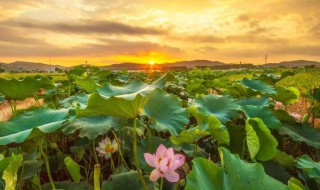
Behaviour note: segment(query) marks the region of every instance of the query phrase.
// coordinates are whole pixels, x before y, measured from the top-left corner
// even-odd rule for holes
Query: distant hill
[[[315,61],[301,60],[296,60],[294,61],[285,61],[278,63],[269,63],[264,65],[264,67],[268,67],[268,68],[284,66],[285,67],[301,67],[314,65],[316,66],[320,66],[320,62]]]
[[[209,66],[207,67],[218,65],[224,65],[225,63],[217,61],[201,60],[194,60],[190,61],[182,61],[170,63],[166,63],[158,64],[153,65],[153,69],[155,70],[164,69],[162,68],[181,67],[194,68],[200,66]],[[127,62],[127,63],[114,64],[107,66],[100,67],[103,69],[117,70],[121,69],[132,70],[146,70],[150,69],[150,64],[143,64]]]
[[[222,65],[227,64],[219,61],[200,60],[193,60],[191,61],[182,61],[171,63],[165,63],[164,62],[163,67],[181,67],[194,68],[200,66],[206,66],[210,67],[211,66]]]
[[[8,72],[13,71],[54,71],[56,67],[62,69],[66,69],[68,68],[63,66],[57,65],[51,65],[42,63],[26,62],[21,61],[18,61],[7,64],[5,63],[0,63],[2,68],[6,71]]]
[[[144,64],[134,63],[126,62],[128,63],[113,64],[108,66],[104,66],[100,67],[101,69],[114,70],[119,70],[123,69],[128,70],[147,70],[151,68],[151,65],[149,64]],[[157,64],[152,66],[153,68],[153,70],[158,70],[162,69],[162,66]]]
[[[232,66],[231,64],[218,61],[202,60],[194,60],[190,61],[182,61],[170,63],[156,64],[152,66],[153,70],[157,70],[166,69],[170,70],[170,68],[176,68],[179,70],[184,68],[187,69],[199,67],[214,67],[218,68],[227,69]],[[21,61],[17,61],[12,63],[0,63],[2,68],[7,72],[14,71],[54,71],[56,67],[62,69],[67,70],[73,67],[68,67],[57,65],[51,65],[42,63],[26,62]],[[279,66],[290,67],[302,67],[311,65],[320,66],[320,62],[315,61],[299,60],[293,61],[286,61],[278,63],[269,63],[264,65],[260,65],[260,66],[268,68],[281,67]],[[114,64],[106,66],[101,66],[100,69],[115,70],[119,70],[123,69],[128,70],[147,70],[151,68],[150,64],[143,64],[127,62],[126,63]]]

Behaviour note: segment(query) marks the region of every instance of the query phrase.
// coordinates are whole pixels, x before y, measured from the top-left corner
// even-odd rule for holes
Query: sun
[[[150,60],[149,64],[152,65],[154,65],[155,61],[154,63],[154,60]]]

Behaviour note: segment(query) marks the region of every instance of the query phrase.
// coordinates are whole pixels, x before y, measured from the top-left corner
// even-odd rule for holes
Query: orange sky
[[[155,63],[170,62],[182,60],[204,59],[228,62],[249,62],[257,64],[263,63],[265,54],[268,54],[269,62],[276,62],[287,60],[306,59],[320,61],[320,0],[270,0],[266,1],[246,0],[163,0],[159,1],[141,0],[23,0],[0,0],[0,62],[25,61],[31,61],[71,66],[81,64],[87,60],[89,64],[100,65],[106,65],[114,63],[131,62],[148,63],[153,59]]]

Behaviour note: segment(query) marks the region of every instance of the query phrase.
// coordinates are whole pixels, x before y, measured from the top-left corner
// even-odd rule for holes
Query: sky
[[[69,66],[78,65],[87,62],[94,65],[107,65],[116,63],[129,62],[148,63],[154,60],[155,64],[185,60],[205,59],[230,63],[246,63],[263,64],[265,60],[265,55],[268,54],[268,62],[276,62],[302,59],[320,61],[320,0],[174,0],[161,0],[157,1],[145,0],[0,0],[0,62],[28,61]]]

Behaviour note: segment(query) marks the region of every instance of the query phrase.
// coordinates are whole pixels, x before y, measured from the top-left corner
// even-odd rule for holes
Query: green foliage
[[[277,189],[289,190],[289,188],[280,182],[267,175],[264,171],[262,165],[258,163],[248,163],[242,160],[236,155],[231,154],[227,149],[223,148],[219,148],[220,155],[222,167],[219,167],[210,161],[202,158],[198,158],[194,159],[194,165],[191,172],[187,177],[186,189],[195,189],[206,190],[213,189],[226,190],[230,189],[247,190],[254,190],[258,189],[262,190]]]
[[[158,131],[170,131],[170,134],[177,135],[185,128],[183,127],[189,123],[188,112],[182,107],[180,102],[177,97],[173,96],[174,95],[167,94],[162,90],[156,90],[151,97],[147,103],[143,108],[141,115],[145,115],[149,117],[154,123],[154,125],[149,126]]]
[[[41,78],[35,77],[27,77],[23,79],[22,80],[12,79],[7,80],[7,79],[0,78],[0,93],[4,94],[6,98],[6,99],[13,100],[22,100],[26,98],[31,96],[31,97],[41,88],[49,89],[54,87],[54,83],[47,77],[39,77]]]
[[[305,155],[303,155],[303,156],[297,159],[297,168],[299,168],[306,172],[310,178],[313,178],[319,181],[320,181],[320,163],[318,162],[314,162],[309,156]]]
[[[5,186],[5,190],[15,190],[17,185],[18,176],[17,175],[18,170],[20,167],[22,163],[23,157],[22,155],[14,155],[14,154],[10,157],[12,158],[10,162],[6,168],[3,172],[2,178],[4,179],[6,185]]]
[[[103,182],[102,189],[144,189],[142,181],[146,183],[147,189],[161,189],[161,180],[152,183],[149,178],[154,167],[149,166],[144,157],[144,153],[155,153],[160,144],[173,148],[174,152],[185,156],[185,164],[175,171],[179,173],[180,181],[172,183],[164,179],[163,189],[173,190],[184,189],[237,189],[241,190],[272,189],[283,189],[306,190],[319,188],[320,168],[319,164],[320,136],[319,129],[315,128],[320,114],[318,68],[312,70],[302,69],[237,70],[225,72],[199,69],[163,74],[162,72],[144,73],[122,71],[114,72],[92,67],[84,67],[80,66],[60,74],[54,79],[30,75],[23,79],[0,80],[0,103],[6,99],[21,100],[27,97],[34,97],[45,101],[42,109],[31,108],[26,111],[16,112],[13,107],[14,117],[6,122],[0,122],[0,189],[40,189],[77,189],[82,190],[99,189],[97,184]],[[302,122],[290,115],[301,94],[310,105]],[[110,140],[117,142],[117,148],[102,145]],[[103,158],[103,150],[113,154],[109,159]],[[275,105],[276,100],[281,102],[286,106],[279,109]],[[102,146],[98,155],[97,146]],[[54,80],[65,80],[54,84]],[[297,81],[298,76],[305,82]],[[10,76],[15,78],[23,74]]]
[[[246,106],[243,106],[242,108],[248,118],[258,118],[262,120],[265,125],[269,128],[278,128],[281,126],[281,122],[266,108],[261,106],[257,106],[250,105]]]
[[[126,86],[122,87],[118,87],[108,84],[103,87],[98,89],[97,92],[92,94],[89,99],[87,107],[84,109],[77,108],[77,117],[92,116],[112,116],[125,119],[134,118],[138,116],[144,106],[148,101],[150,99],[156,88],[163,88],[165,84],[166,80],[166,75],[165,75],[159,79],[155,82],[153,84],[149,85],[139,82],[133,82]]]
[[[257,118],[246,119],[247,140],[247,142],[251,158],[255,158],[255,157],[259,160],[264,161],[272,159],[275,155],[277,151],[277,147],[278,143],[276,139],[273,136],[270,131],[267,127],[262,121],[261,119]]]
[[[170,139],[173,144],[181,145],[182,144],[192,144],[196,143],[199,139],[210,134],[206,131],[202,131],[196,128],[192,128],[188,130],[184,130],[177,136],[171,136]]]
[[[41,135],[43,133],[50,133],[56,131],[67,118],[67,110],[63,109],[59,110],[51,110],[42,108],[34,111],[25,113],[13,119],[9,122],[0,122],[0,145],[6,145],[14,142],[17,143],[21,143],[25,141],[28,137],[31,138],[35,136]]]
[[[279,87],[275,89],[277,90],[275,97],[274,95],[274,99],[278,101],[283,103],[285,105],[293,104],[299,100],[300,94],[299,90],[297,88],[291,87],[285,88]]]
[[[74,182],[80,182],[81,177],[82,177],[80,172],[80,168],[79,164],[74,161],[71,157],[66,157],[64,160],[65,165]]]
[[[320,148],[320,134],[319,129],[316,129],[310,126],[304,126],[296,124],[297,125],[292,125],[284,124],[279,130],[280,134],[283,135],[289,135],[293,140],[306,143],[310,146],[312,146],[318,149]]]
[[[211,95],[202,96],[198,96],[195,100],[193,104],[199,111],[199,112],[203,113],[207,115],[211,115],[211,114],[215,116],[223,123],[227,122],[229,120],[234,116],[236,115],[237,111],[237,105],[235,101],[231,98],[227,96],[221,96],[215,95],[209,94]]]
[[[115,190],[126,189],[143,190],[143,187],[140,182],[139,179],[137,172],[132,170],[131,171],[118,174],[111,175],[110,180],[104,182],[101,189],[104,190]],[[154,189],[153,184],[148,179],[148,177],[144,177],[146,182],[148,182],[147,187],[148,190],[150,190]]]
[[[254,80],[245,78],[239,82],[241,82],[241,83],[247,87],[252,89],[253,90],[258,91],[262,93],[269,94],[274,94],[276,93],[275,89],[271,86],[261,81],[257,80]]]
[[[204,190],[219,190],[228,189],[226,184],[229,180],[224,179],[225,175],[223,168],[217,166],[217,165],[210,161],[206,159],[202,158],[195,158],[193,161],[193,166],[191,172],[188,174],[187,179],[186,190],[191,190],[195,189]]]
[[[73,82],[83,88],[86,93],[92,93],[99,87],[97,83],[96,83],[94,79],[90,78],[86,77],[88,78],[81,77],[74,75],[72,75],[72,76],[75,81]]]
[[[64,134],[70,134],[75,132],[76,131],[80,130],[79,137],[84,138],[82,137],[87,137],[91,140],[92,140],[96,139],[98,135],[105,135],[111,128],[118,129],[117,119],[111,116],[92,116],[90,117],[85,117],[74,119],[73,121],[66,123],[64,128],[63,129]]]

